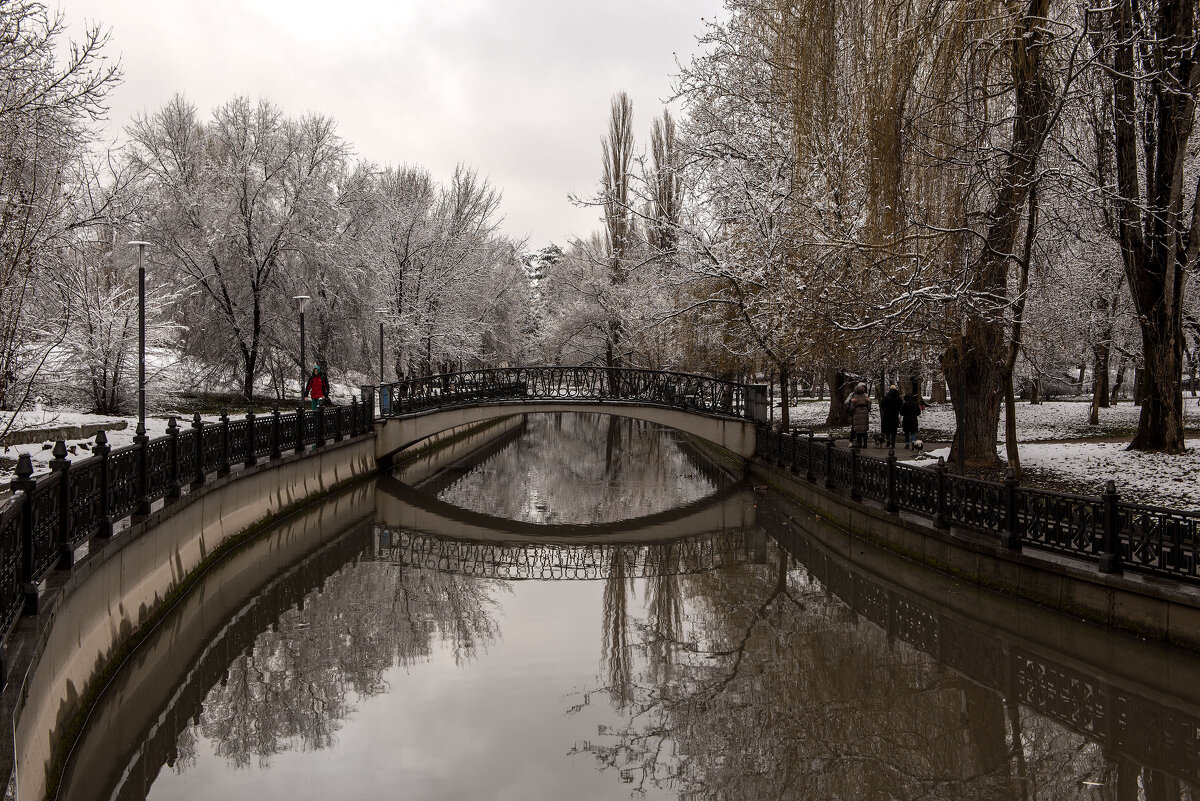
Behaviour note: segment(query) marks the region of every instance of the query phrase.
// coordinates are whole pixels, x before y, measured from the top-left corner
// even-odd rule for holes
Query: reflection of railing
[[[381,527],[376,530],[377,558],[394,564],[482,578],[510,580],[600,580],[612,577],[618,569],[625,578],[696,574],[736,565],[766,563],[766,537],[759,531],[714,532],[703,536],[652,544],[505,544],[456,540]]]
[[[9,483],[14,495],[0,507],[0,637],[8,632],[22,610],[36,614],[37,585],[53,567],[71,568],[74,550],[89,539],[110,537],[115,523],[131,515],[147,515],[154,501],[179,499],[186,484],[196,488],[206,482],[209,473],[227,474],[232,464],[252,465],[260,458],[275,459],[290,451],[300,452],[307,446],[317,447],[371,430],[370,409],[354,400],[351,405],[298,411],[232,420],[223,413],[220,423],[205,425],[196,414],[187,432],[171,418],[166,436],[111,450],[104,432],[98,433],[92,456],[72,463],[63,440],[55,444],[50,474],[34,478],[31,458],[23,453],[17,463],[16,478]]]
[[[1200,782],[1200,718],[1148,696],[1135,693],[1063,663],[1035,649],[1000,637],[987,624],[969,625],[924,600],[911,598],[844,564],[801,535],[789,534],[779,539],[779,544],[802,564],[807,572],[858,614],[876,624],[892,638],[901,639],[976,682],[1061,723],[1103,747],[1107,753],[1122,754],[1145,767],[1173,775],[1193,785]]]
[[[704,413],[744,418],[749,416],[749,386],[698,375],[627,368],[575,367],[523,367],[487,369],[431,376],[385,385],[379,395],[384,402],[384,415],[398,415],[477,403],[540,400],[575,402],[627,402],[671,407]]]
[[[1124,568],[1200,583],[1200,512],[1188,512],[1121,502],[1112,481],[1101,497],[1082,496],[1020,486],[1012,476],[1004,482],[991,482],[951,474],[941,458],[936,467],[926,468],[900,462],[892,454],[884,459],[837,447],[832,439],[816,439],[812,432],[758,427],[755,455],[832,489],[845,492],[854,500],[864,498],[882,503],[888,511],[907,511],[930,517],[937,527],[958,526],[998,537],[999,543],[1010,550],[1027,546],[1094,561],[1104,573],[1118,573]]]

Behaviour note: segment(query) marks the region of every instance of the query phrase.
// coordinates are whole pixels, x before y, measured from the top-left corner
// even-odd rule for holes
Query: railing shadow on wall
[[[249,467],[263,460],[277,460],[287,453],[319,448],[371,431],[373,407],[354,398],[349,406],[336,406],[257,416],[252,413],[236,420],[223,413],[218,423],[204,424],[196,413],[189,428],[181,428],[172,416],[165,436],[153,439],[140,436],[129,446],[111,450],[104,432],[98,434],[90,457],[76,461],[68,460],[65,441],[55,443],[49,474],[35,477],[29,454],[19,456],[15,478],[9,483],[13,494],[0,507],[0,638],[6,639],[21,614],[38,614],[38,586],[52,570],[72,568],[76,549],[93,540],[108,540],[124,518],[136,522],[150,514],[152,505],[162,499],[167,505],[182,497],[185,487],[192,491],[204,485],[210,475],[227,476],[235,463]],[[0,663],[0,687],[7,682],[7,664]]]
[[[1025,547],[1062,554],[1094,563],[1102,574],[1119,574],[1125,569],[1200,584],[1200,512],[1190,512],[1122,501],[1111,479],[1101,497],[1076,495],[1020,486],[1011,472],[1003,483],[950,474],[942,457],[936,467],[928,468],[897,461],[893,450],[885,459],[838,447],[833,436],[817,438],[812,431],[758,426],[755,456],[826,488],[846,494],[853,500],[875,500],[889,513],[909,512],[931,520],[937,528],[959,527],[995,537],[1001,547],[1015,551]]]

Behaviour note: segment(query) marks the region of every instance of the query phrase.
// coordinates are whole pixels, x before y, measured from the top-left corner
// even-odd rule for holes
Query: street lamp
[[[129,245],[138,247],[139,314],[139,422],[137,434],[145,435],[145,266],[144,262],[145,250],[151,243],[144,241],[129,241]]]
[[[148,491],[148,471],[147,448],[148,441],[145,424],[145,273],[145,250],[151,243],[136,240],[128,243],[138,248],[139,316],[139,368],[138,379],[139,387],[138,394],[139,420],[135,433],[134,442],[140,445],[138,453],[139,464],[138,477],[138,502],[135,514],[141,516],[149,515],[150,509],[150,501]]]
[[[307,375],[306,360],[305,335],[305,311],[307,303],[311,298],[307,295],[293,296],[293,300],[297,301],[299,308],[300,344],[300,366],[301,370],[300,385],[300,392],[302,398]]]
[[[384,381],[384,320],[388,313],[388,309],[376,309],[376,314],[380,316],[379,323],[379,382],[382,387]]]

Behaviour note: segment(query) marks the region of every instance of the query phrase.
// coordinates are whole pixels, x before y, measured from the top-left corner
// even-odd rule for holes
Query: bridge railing
[[[987,481],[950,473],[941,457],[933,468],[899,462],[893,454],[883,458],[864,454],[855,448],[838,448],[833,437],[817,437],[810,431],[758,427],[755,456],[834,490],[846,493],[853,500],[867,499],[881,503],[888,512],[903,511],[930,518],[936,527],[956,526],[994,537],[1002,547],[1016,551],[1024,547],[1066,555],[1095,563],[1101,573],[1119,574],[1124,568],[1200,584],[1200,512],[1169,509],[1121,501],[1112,480],[1100,496],[1077,495],[1021,486],[1011,474],[1004,482]]]
[[[751,416],[753,386],[693,374],[625,368],[582,367],[520,367],[484,369],[435,375],[383,385],[380,392],[381,412],[384,417],[478,403],[535,400],[592,402],[618,401],[671,407],[709,414],[746,418]]]
[[[104,432],[98,434],[90,457],[70,461],[64,440],[55,444],[49,473],[35,477],[29,454],[19,456],[11,497],[0,503],[0,640],[7,635],[20,613],[37,614],[37,586],[51,570],[72,568],[75,549],[90,540],[111,538],[115,527],[125,518],[136,520],[149,514],[155,501],[170,503],[181,497],[186,486],[195,489],[206,483],[210,474],[227,475],[235,464],[250,466],[261,460],[277,460],[287,453],[320,448],[372,430],[372,409],[353,400],[351,405],[293,411],[233,419],[222,413],[219,423],[204,424],[196,413],[188,430],[180,427],[172,416],[166,436],[152,439],[140,436],[129,446],[111,450]],[[5,679],[0,669],[0,687]]]

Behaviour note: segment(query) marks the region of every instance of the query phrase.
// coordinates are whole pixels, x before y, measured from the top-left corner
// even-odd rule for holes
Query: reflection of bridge
[[[755,507],[743,483],[731,485],[693,503],[663,512],[611,523],[579,525],[522,522],[464,509],[442,501],[423,491],[415,489],[389,476],[378,479],[377,518],[385,527],[414,530],[460,539],[488,542],[570,543],[586,537],[591,543],[628,543],[673,540],[709,532],[753,528],[756,518]]]
[[[592,368],[532,367],[481,370],[433,376],[379,387],[380,407],[384,422],[377,428],[376,457],[384,461],[401,449],[447,429],[518,413],[578,411],[582,405],[609,414],[662,424],[713,442],[745,458],[754,454],[755,421],[766,423],[766,396],[758,387],[687,374],[620,368]]]
[[[761,531],[720,531],[700,536],[665,542],[640,544],[602,543],[505,543],[459,540],[379,527],[376,532],[376,555],[382,560],[402,566],[491,579],[599,580],[617,577],[631,578],[702,573],[731,566],[767,563],[767,539]]]

